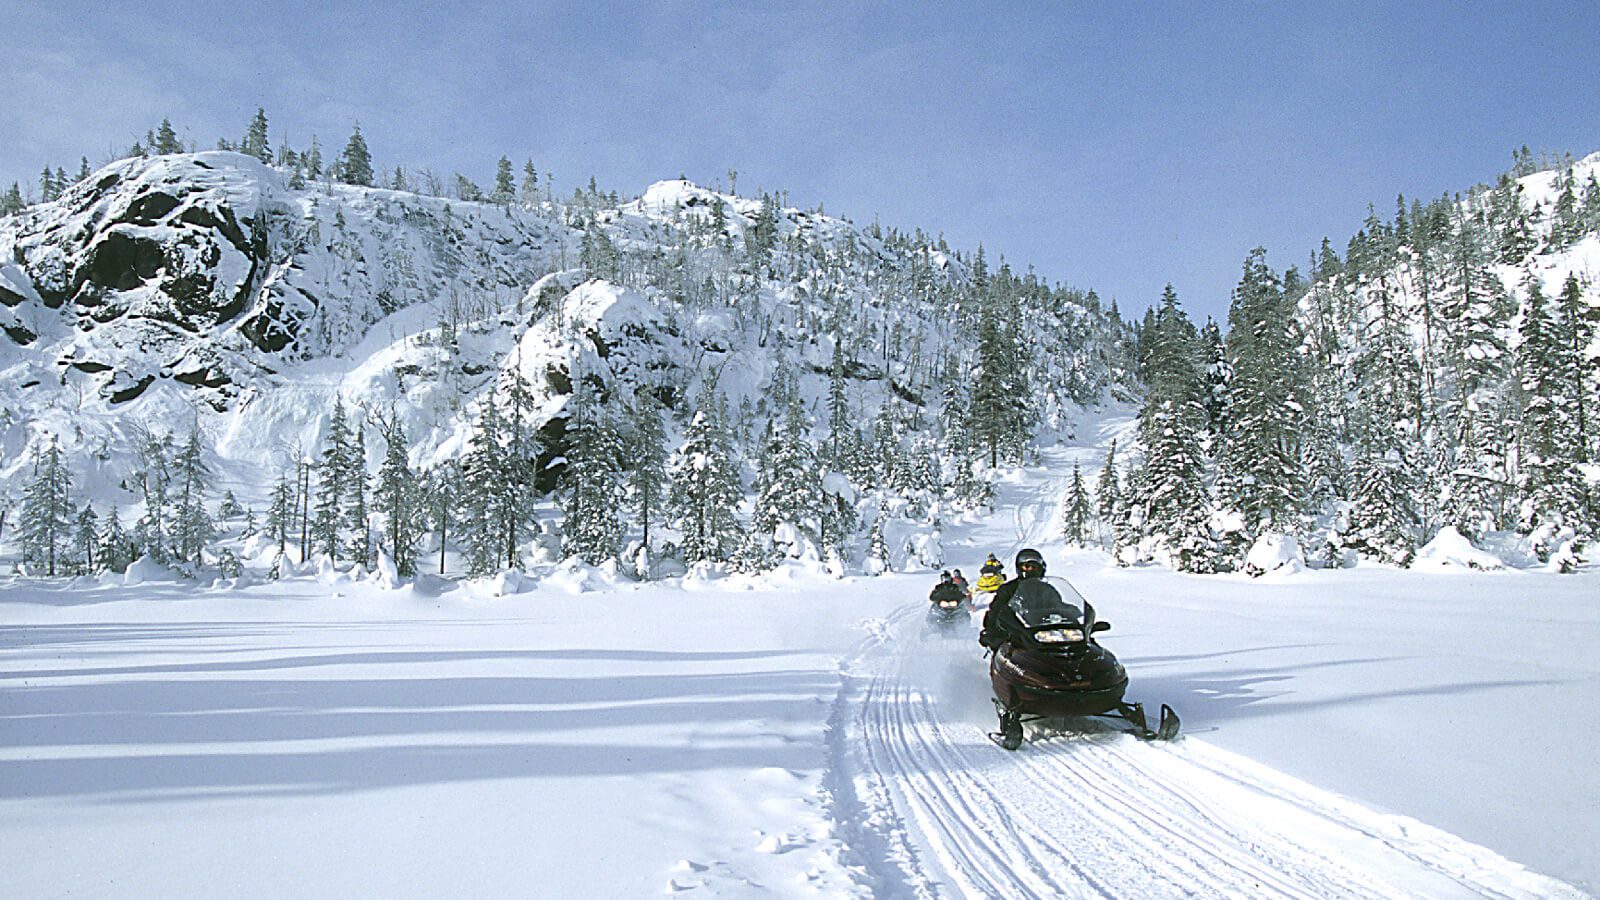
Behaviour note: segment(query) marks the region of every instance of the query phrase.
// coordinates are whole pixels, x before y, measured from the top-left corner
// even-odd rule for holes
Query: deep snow
[[[696,888],[728,893],[920,895],[989,889],[1150,896],[1185,890],[1225,894],[1257,875],[1264,893],[1545,896],[1571,891],[1518,865],[1592,889],[1600,882],[1600,780],[1591,769],[1600,674],[1590,645],[1600,623],[1600,574],[1404,572],[1375,567],[1250,578],[1114,568],[1099,551],[1064,551],[1056,541],[1060,479],[1080,449],[1050,452],[1046,467],[1003,482],[996,515],[949,525],[942,538],[950,564],[975,567],[983,554],[1035,542],[1115,626],[1103,639],[1129,664],[1136,699],[1171,702],[1184,715],[1186,738],[1168,748],[1101,736],[1055,739],[1007,755],[982,737],[992,722],[977,644],[919,640],[928,573],[836,581],[793,569],[749,580],[611,586],[595,574],[563,571],[508,585],[516,594],[432,580],[395,590],[334,575],[238,589],[155,580],[129,585],[0,580],[0,864],[11,896],[637,895]],[[886,757],[884,721],[898,721],[908,752]],[[939,798],[967,798],[937,816]],[[1110,826],[1081,828],[1098,811]]]

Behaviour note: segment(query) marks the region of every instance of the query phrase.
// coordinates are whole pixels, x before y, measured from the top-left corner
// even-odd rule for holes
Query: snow
[[[1495,570],[1504,568],[1502,561],[1494,555],[1477,548],[1453,526],[1446,526],[1429,542],[1418,550],[1412,567],[1420,571],[1442,571],[1454,568],[1460,569]]]
[[[977,643],[921,635],[929,572],[837,579],[797,560],[769,576],[683,577],[646,585],[571,562],[477,583],[431,578],[390,590],[391,575],[336,572],[210,589],[141,567],[142,582],[0,580],[0,860],[11,895],[466,895],[631,896],[696,889],[729,895],[1075,895],[1574,896],[1600,886],[1600,785],[1590,759],[1600,698],[1600,671],[1590,645],[1600,623],[1600,571],[1431,574],[1371,566],[1270,578],[1185,576],[1154,567],[1115,568],[1103,552],[1059,545],[1059,501],[1074,458],[1096,459],[1099,449],[1047,450],[1042,469],[1006,473],[995,514],[948,525],[938,539],[948,563],[974,569],[984,554],[1033,545],[1114,624],[1102,638],[1131,670],[1134,699],[1172,704],[1184,718],[1186,736],[1171,746],[1094,733],[1055,737],[1007,755],[983,737],[994,723]]]

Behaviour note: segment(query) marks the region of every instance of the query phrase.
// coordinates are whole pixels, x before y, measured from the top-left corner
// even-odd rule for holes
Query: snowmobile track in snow
[[[1378,813],[1191,738],[1169,745],[1149,744],[1111,732],[1057,735],[1008,754],[985,737],[994,722],[973,713],[973,696],[953,687],[973,678],[987,692],[984,666],[976,644],[907,641],[921,608],[910,604],[886,622],[869,623],[870,635],[844,667],[844,683],[830,733],[835,789],[849,791],[841,832],[873,877],[872,889],[880,896],[1107,897],[1582,897],[1581,892],[1412,819]]]

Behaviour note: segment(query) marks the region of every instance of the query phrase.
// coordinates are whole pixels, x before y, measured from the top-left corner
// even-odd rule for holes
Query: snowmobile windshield
[[[1024,624],[1031,629],[1050,625],[1082,624],[1086,602],[1068,582],[1061,578],[1046,577],[1025,579],[1016,583],[1015,592],[1010,599],[1010,605]]]

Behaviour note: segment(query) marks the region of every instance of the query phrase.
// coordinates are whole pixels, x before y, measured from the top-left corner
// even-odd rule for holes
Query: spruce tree
[[[564,552],[594,566],[619,556],[624,529],[621,514],[624,498],[624,487],[620,465],[622,449],[616,432],[584,381],[580,378],[568,431],[567,467],[564,474],[565,496]]]
[[[523,204],[531,208],[538,204],[538,177],[531,159],[525,162],[520,192],[520,199]]]
[[[101,564],[103,555],[100,551],[100,545],[98,517],[90,505],[86,503],[77,516],[75,521],[76,531],[73,539],[73,543],[82,571],[86,573],[93,572]]]
[[[516,198],[516,188],[511,161],[503,155],[498,161],[494,188],[489,198],[491,202],[504,206],[509,206]]]
[[[1107,532],[1114,526],[1122,512],[1122,495],[1121,482],[1115,462],[1117,443],[1114,438],[1109,446],[1095,489],[1096,513],[1103,539],[1110,536]]]
[[[1573,359],[1559,319],[1552,313],[1537,280],[1532,280],[1524,310],[1518,364],[1525,403],[1521,419],[1524,477],[1522,527],[1529,532],[1542,525],[1574,525],[1581,521],[1586,504],[1584,484],[1579,467],[1575,397],[1571,397]]]
[[[344,184],[364,186],[373,186],[373,169],[371,156],[358,122],[339,158],[337,168],[337,180]],[[316,152],[315,138],[313,140],[313,152]]]
[[[61,452],[58,439],[53,438],[45,451],[34,451],[33,476],[24,493],[19,524],[23,558],[32,567],[44,569],[44,575],[55,576],[70,552],[73,511],[70,502],[70,474]]]
[[[368,491],[364,429],[358,418],[351,428],[351,442],[344,479],[347,493],[344,505],[343,526],[349,537],[347,551],[353,561],[363,566],[370,566],[372,562],[372,544],[367,497]]]
[[[1171,553],[1176,568],[1185,571],[1205,571],[1211,566],[1208,527],[1210,500],[1204,481],[1205,386],[1199,365],[1198,333],[1182,310],[1175,292],[1168,284],[1146,337],[1143,367],[1147,381],[1147,394],[1139,415],[1138,432],[1146,457],[1123,498],[1146,536],[1153,537]]]
[[[290,486],[286,475],[281,475],[270,496],[267,514],[266,532],[268,537],[277,544],[277,555],[282,558],[290,534],[296,530],[296,516],[294,491]]]
[[[728,560],[738,543],[741,531],[736,514],[742,488],[725,432],[709,398],[705,398],[688,427],[683,444],[673,456],[668,469],[672,484],[671,502],[675,523],[683,535],[682,550],[685,563]]]
[[[1075,459],[1072,478],[1063,505],[1063,536],[1071,544],[1081,546],[1086,542],[1092,516],[1092,501],[1083,480],[1079,464]]]
[[[640,519],[643,532],[642,540],[647,558],[651,553],[650,525],[660,514],[667,492],[668,484],[666,468],[667,452],[667,441],[661,414],[653,398],[647,393],[641,395],[631,409],[632,431],[630,435],[628,457],[632,464],[627,479],[631,502]]]
[[[120,573],[125,571],[134,558],[136,549],[133,545],[131,538],[122,526],[115,507],[108,510],[99,540],[100,552],[99,562],[101,570]]]
[[[183,147],[168,119],[164,117],[155,136],[155,140],[151,148],[154,153],[161,155],[177,154],[183,151]]]
[[[272,160],[268,137],[268,121],[263,108],[259,107],[239,145],[239,152],[255,157],[265,164],[270,164]],[[158,136],[158,148],[160,139]]]
[[[379,470],[374,500],[385,524],[386,549],[401,577],[416,575],[416,555],[422,499],[415,474],[410,468],[407,458],[408,446],[403,424],[395,408],[391,405],[386,416],[379,418],[378,427],[385,444],[384,458]]]
[[[1278,279],[1266,265],[1264,248],[1255,248],[1247,258],[1229,310],[1229,330],[1226,341],[1231,378],[1217,452],[1217,495],[1222,507],[1240,514],[1250,541],[1263,532],[1292,530],[1304,505],[1304,473],[1301,463],[1300,437],[1305,426],[1304,412],[1307,399],[1291,306]]]
[[[320,459],[317,464],[318,478],[315,511],[311,528],[314,547],[336,563],[344,546],[345,502],[350,488],[349,479],[351,450],[349,431],[341,398],[336,397]]]
[[[176,505],[172,519],[172,549],[177,560],[202,564],[204,547],[214,536],[214,527],[204,506],[205,495],[210,486],[212,471],[204,459],[204,450],[197,425],[173,461],[175,488],[173,499]]]

